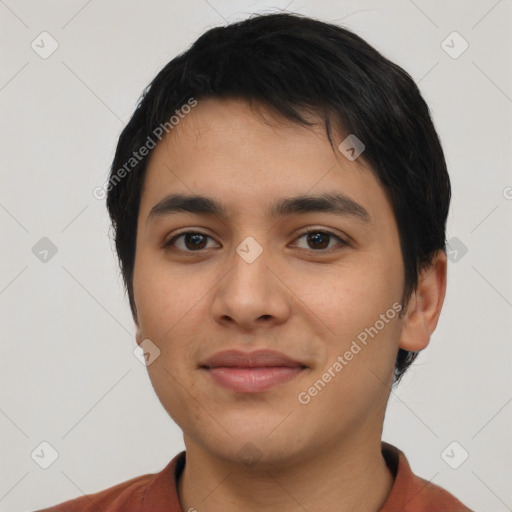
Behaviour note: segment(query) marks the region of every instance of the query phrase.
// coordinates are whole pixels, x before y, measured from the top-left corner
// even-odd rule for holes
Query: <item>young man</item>
[[[445,227],[450,199],[450,184],[443,153],[427,107],[411,77],[353,33],[336,26],[296,15],[272,14],[209,30],[187,51],[168,63],[153,81],[120,138],[106,191],[120,262],[137,331],[137,342],[144,352],[151,382],[164,408],[183,431],[186,450],[174,457],[165,469],[47,509],[57,511],[223,511],[452,512],[470,510],[444,489],[413,474],[403,452],[380,439],[389,394],[436,328],[445,295],[446,281]]]

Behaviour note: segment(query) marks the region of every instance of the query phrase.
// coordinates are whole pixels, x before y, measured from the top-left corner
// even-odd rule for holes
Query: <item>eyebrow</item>
[[[371,223],[370,215],[364,207],[349,197],[341,193],[326,193],[319,195],[302,195],[286,198],[281,198],[271,205],[268,215],[274,219],[296,214],[305,214],[313,212],[324,212],[331,213],[341,216],[347,216],[356,218],[366,223]],[[226,219],[228,215],[226,206],[220,202],[210,197],[197,195],[172,194],[165,197],[152,208],[148,215],[146,222],[177,213],[184,212],[220,217]]]

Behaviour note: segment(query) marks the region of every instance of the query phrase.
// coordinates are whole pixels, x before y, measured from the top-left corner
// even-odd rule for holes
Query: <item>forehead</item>
[[[380,207],[389,208],[384,191],[373,173],[361,159],[350,161],[334,151],[328,139],[322,119],[309,115],[309,119],[317,123],[309,127],[292,122],[257,104],[251,106],[247,101],[235,99],[208,99],[199,101],[197,106],[181,119],[153,151],[147,168],[140,212],[147,217],[151,208],[171,192],[192,195],[217,196],[228,212],[234,215],[244,210],[262,213],[262,203],[268,203],[268,211],[278,198],[340,192],[360,204],[365,204],[368,212]],[[344,135],[333,131],[333,144],[336,149]]]

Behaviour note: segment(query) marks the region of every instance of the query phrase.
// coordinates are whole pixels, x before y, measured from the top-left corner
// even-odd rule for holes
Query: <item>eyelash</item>
[[[339,243],[337,247],[326,249],[321,249],[317,250],[311,249],[302,249],[305,250],[309,250],[312,252],[320,254],[329,254],[337,251],[350,244],[331,231],[323,229],[311,229],[308,231],[302,232],[297,236],[296,240],[301,238],[306,235],[311,234],[318,234],[320,233],[338,239]],[[197,235],[201,235],[213,239],[211,236],[199,231],[185,231],[175,235],[169,240],[163,244],[163,249],[171,249],[176,241],[183,236],[192,234]],[[200,253],[205,249],[193,250],[176,249],[179,251],[192,254],[193,253]]]

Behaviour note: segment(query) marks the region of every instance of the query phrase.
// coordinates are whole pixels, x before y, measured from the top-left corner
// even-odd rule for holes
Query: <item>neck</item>
[[[381,508],[392,488],[394,479],[382,455],[380,437],[371,442],[360,437],[360,441],[348,440],[335,446],[322,446],[322,450],[306,456],[301,453],[300,462],[290,459],[277,465],[255,463],[250,467],[238,461],[228,460],[193,443],[187,443],[186,465],[178,482],[178,493],[183,511],[218,512],[237,512],[241,510],[249,512],[274,512],[278,506],[281,512],[304,510],[348,512],[355,510],[374,512]]]

